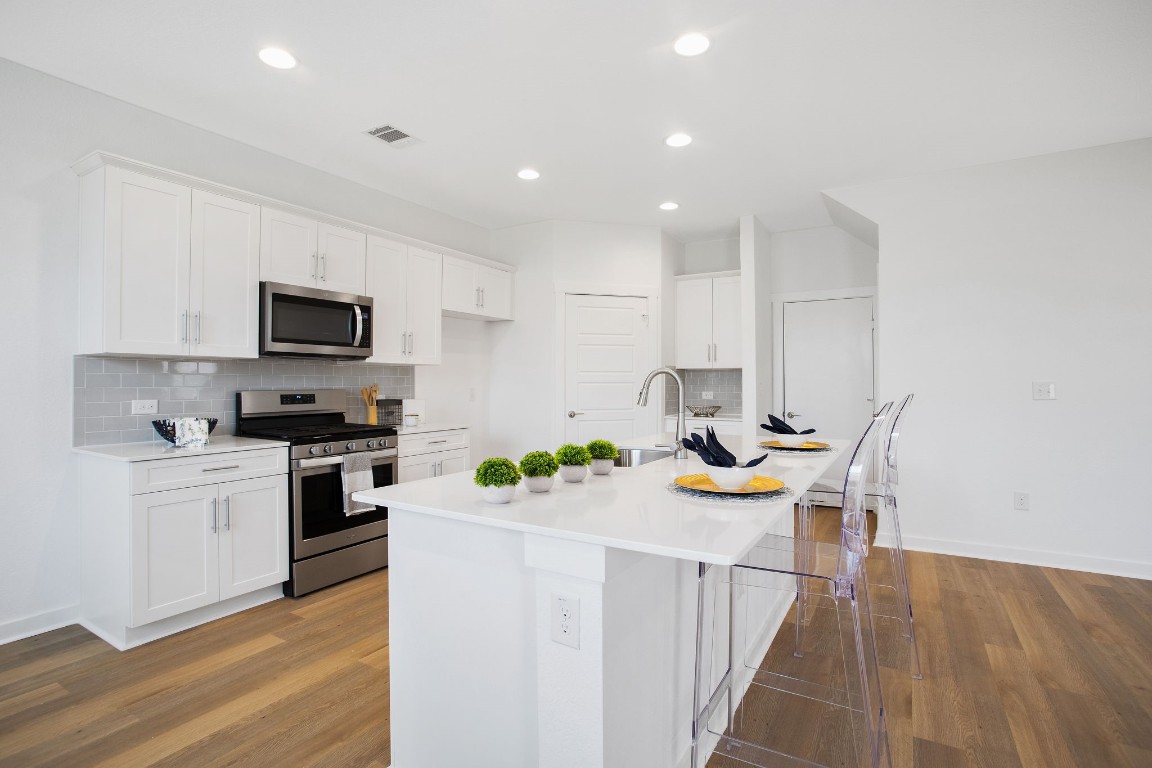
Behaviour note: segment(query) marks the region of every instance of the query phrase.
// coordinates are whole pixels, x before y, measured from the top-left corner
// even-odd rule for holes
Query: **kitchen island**
[[[558,479],[551,493],[531,494],[521,487],[510,505],[484,504],[468,472],[361,492],[354,498],[389,507],[389,608],[392,768],[467,765],[513,768],[682,767],[689,763],[698,562],[727,566],[740,560],[765,534],[792,534],[792,504],[845,448],[845,441],[830,441],[837,452],[767,459],[759,473],[781,479],[794,494],[762,505],[691,499],[672,494],[666,487],[678,476],[707,470],[695,456],[680,460],[669,458],[569,485]],[[783,604],[764,616],[761,642],[771,639],[788,606]],[[737,455],[756,456],[759,438],[745,439]],[[638,445],[672,441],[666,435],[627,443]]]

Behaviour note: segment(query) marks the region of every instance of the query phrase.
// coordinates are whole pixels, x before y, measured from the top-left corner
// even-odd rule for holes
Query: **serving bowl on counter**
[[[702,406],[686,405],[687,409],[691,412],[692,416],[699,417],[712,417],[716,415],[722,407],[720,406]]]
[[[151,422],[157,434],[169,443],[176,444],[176,422],[187,419],[158,419]],[[218,418],[208,417],[197,417],[201,420],[207,422],[207,430],[210,435],[218,423]]]

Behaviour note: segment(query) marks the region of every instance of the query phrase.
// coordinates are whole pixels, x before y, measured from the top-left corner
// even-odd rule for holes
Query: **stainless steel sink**
[[[624,467],[640,466],[654,461],[671,457],[675,450],[670,446],[666,448],[618,448],[619,455],[614,461],[615,466]]]

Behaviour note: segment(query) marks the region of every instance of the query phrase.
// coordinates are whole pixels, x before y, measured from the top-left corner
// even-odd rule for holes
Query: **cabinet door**
[[[408,247],[401,243],[370,235],[367,240],[366,286],[367,295],[373,298],[372,347],[373,354],[367,362],[395,364],[410,362],[406,353],[406,265],[408,257]]]
[[[191,355],[236,358],[254,358],[258,356],[258,317],[260,208],[256,205],[193,189],[189,303],[191,314],[189,349]]]
[[[219,484],[220,523],[219,552],[220,596],[222,600],[286,581],[288,577],[288,527],[287,474]]]
[[[435,459],[437,464],[436,475],[441,476],[466,471],[468,468],[468,453],[467,449],[458,449],[456,450],[440,452],[432,455]]]
[[[480,313],[498,319],[512,319],[512,273],[477,264],[476,270],[478,287],[480,288]]]
[[[712,278],[678,281],[676,285],[675,326],[675,364],[677,368],[712,368],[711,356],[713,303],[712,298]]]
[[[312,287],[317,284],[317,224],[314,220],[264,206],[261,211],[260,262],[260,280]]]
[[[742,368],[741,333],[741,312],[740,277],[714,278],[712,289],[713,323],[712,336],[714,340],[712,368]]]
[[[439,364],[441,360],[442,313],[441,298],[442,268],[443,258],[440,254],[414,247],[409,247],[406,276],[407,297],[406,308],[407,328],[409,335],[409,352],[406,362],[417,364]]]
[[[130,567],[131,613],[130,626],[139,626],[216,602],[219,594],[218,542],[217,484],[132,496]]]
[[[317,287],[338,292],[360,295],[365,295],[365,271],[366,237],[365,233],[320,222],[318,226],[318,246],[319,270]]]
[[[407,482],[429,478],[433,476],[435,462],[434,457],[439,454],[422,454],[424,455],[398,458],[397,465],[398,482]]]
[[[476,264],[445,255],[443,259],[443,275],[442,304],[443,310],[476,314],[479,308],[478,286],[476,280]]]
[[[104,285],[105,293],[104,352],[179,355],[187,352],[191,188],[115,168],[106,169],[105,206]]]

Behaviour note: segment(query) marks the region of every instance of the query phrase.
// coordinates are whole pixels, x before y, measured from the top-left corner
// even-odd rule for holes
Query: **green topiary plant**
[[[479,486],[506,486],[519,484],[521,475],[515,463],[506,458],[497,457],[484,460],[477,466],[474,475],[474,483]]]
[[[592,457],[586,447],[579,445],[570,443],[566,443],[556,450],[555,455],[556,461],[561,465],[585,466],[591,463]]]
[[[593,459],[599,459],[614,460],[620,455],[615,445],[610,441],[602,439],[591,440],[587,445],[587,449]]]
[[[525,477],[551,477],[558,471],[558,464],[555,458],[549,453],[545,451],[535,451],[527,454],[520,460],[519,469]]]

